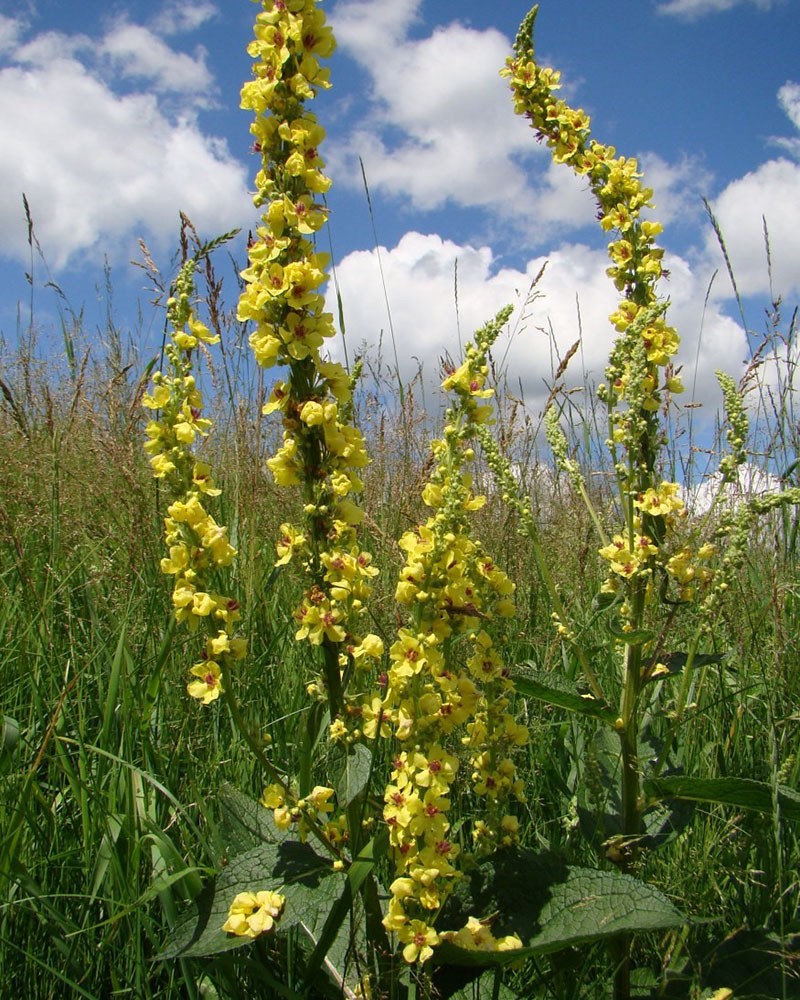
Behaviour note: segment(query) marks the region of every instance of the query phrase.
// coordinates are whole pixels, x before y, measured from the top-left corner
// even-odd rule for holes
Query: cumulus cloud
[[[778,295],[783,297],[800,292],[800,277],[796,264],[800,251],[800,136],[772,140],[794,156],[767,160],[755,169],[730,182],[710,204],[725,244],[740,295]],[[778,92],[779,103],[796,129],[800,129],[800,85],[788,81]],[[709,230],[705,245],[705,259],[722,269],[726,266],[716,235]]]
[[[380,248],[380,267],[376,251],[358,251],[347,256],[337,267],[337,282],[343,303],[350,353],[363,343],[374,352],[380,346],[384,361],[394,369],[393,332],[402,380],[410,380],[421,366],[429,384],[437,381],[442,355],[458,359],[463,341],[507,303],[516,306],[507,334],[497,343],[494,353],[500,375],[507,377],[514,392],[521,388],[528,405],[537,410],[546,397],[556,368],[571,346],[580,339],[581,347],[567,371],[566,386],[576,388],[600,383],[615,332],[607,319],[619,299],[605,272],[608,264],[605,252],[577,244],[564,244],[547,255],[530,259],[523,268],[506,267],[495,260],[490,247],[461,245],[436,235],[408,232],[392,248]],[[682,258],[674,257],[667,261],[672,277],[663,290],[671,299],[669,318],[681,331],[684,378],[691,399],[716,407],[719,395],[713,373],[718,367],[739,375],[748,350],[743,330],[712,302],[704,311],[707,283]],[[385,279],[388,314],[380,271]]]
[[[122,22],[113,27],[103,38],[98,50],[103,55],[109,58],[115,70],[124,77],[148,82],[158,92],[180,93],[204,99],[204,92],[213,87],[212,76],[206,64],[206,51],[199,46],[192,55],[175,51],[149,29],[139,25]]]
[[[718,13],[732,9],[743,4],[753,5],[761,10],[770,10],[775,4],[775,0],[668,0],[657,7],[658,12],[667,15],[672,15],[689,20],[693,20],[709,14]]]
[[[725,242],[738,288],[742,295],[788,294],[800,291],[800,277],[796,264],[800,251],[800,164],[782,158],[769,161],[729,184],[713,202],[712,208]],[[725,264],[714,234],[709,233],[707,240],[707,252],[721,267]],[[767,237],[769,244],[772,284],[770,288],[770,271],[767,258]]]
[[[15,46],[23,29],[21,21],[0,14],[0,55],[12,50]]]
[[[410,199],[413,207],[427,211],[449,204],[489,208],[506,219],[533,211],[535,195],[520,158],[537,157],[544,163],[546,153],[536,147],[527,124],[513,113],[505,81],[498,74],[510,51],[510,41],[495,29],[481,31],[453,22],[420,39],[408,35],[417,18],[421,0],[408,0],[390,5],[371,0],[341,1],[334,10],[333,21],[341,49],[358,61],[370,78],[368,111],[362,126],[338,141],[329,156],[333,173],[342,181],[359,176],[358,157],[363,158],[370,186],[392,197]],[[565,214],[573,210],[573,198],[561,199]]]
[[[417,210],[430,211],[451,205],[485,209],[492,219],[539,245],[591,225],[597,210],[585,181],[553,161],[545,147],[536,144],[527,121],[514,114],[506,83],[498,74],[511,50],[511,41],[495,29],[477,30],[455,21],[420,35],[422,0],[405,0],[391,5],[375,0],[340,0],[332,16],[341,49],[358,62],[369,78],[367,106],[358,126],[344,135],[334,135],[327,159],[337,184],[360,185],[359,157],[363,162],[369,186],[386,198],[403,199]],[[652,153],[641,156],[648,182],[658,190],[659,219],[697,218],[703,207],[698,193],[710,180],[698,159],[685,157],[673,165]]]
[[[703,198],[710,188],[713,178],[699,157],[684,155],[676,163],[670,163],[657,154],[646,151],[639,158],[644,183],[654,191],[654,208],[649,214],[664,224],[684,225],[697,223],[704,213]]]
[[[398,43],[404,41],[410,28],[420,18],[419,11],[423,0],[395,0],[390,4],[366,0],[339,0],[331,16],[331,22],[334,26],[337,39],[365,63],[376,63],[395,49]]]
[[[778,90],[778,103],[796,129],[800,134],[800,83],[788,81]],[[776,137],[773,141],[787,151],[796,158],[800,160],[800,135],[790,137]]]
[[[170,35],[194,31],[218,15],[218,10],[215,4],[201,0],[192,4],[187,4],[181,0],[171,0],[163,5],[162,9],[154,18],[151,25],[155,33]]]
[[[788,80],[780,89],[778,93],[779,103],[796,128],[800,131],[800,84]]]
[[[129,254],[135,236],[160,244],[177,229],[179,211],[186,212],[202,232],[216,233],[235,227],[250,211],[245,167],[234,160],[224,142],[201,132],[196,112],[212,82],[201,52],[195,59],[172,49],[143,27],[118,22],[100,39],[49,32],[11,49],[0,72],[0,142],[5,153],[0,161],[0,221],[4,234],[2,252],[7,256],[24,260],[28,236],[21,208],[23,191],[31,206],[39,239],[53,267],[62,268],[77,252],[101,248],[112,257]],[[146,81],[148,92],[120,91],[118,73]],[[106,73],[109,57],[119,69],[117,74]]]

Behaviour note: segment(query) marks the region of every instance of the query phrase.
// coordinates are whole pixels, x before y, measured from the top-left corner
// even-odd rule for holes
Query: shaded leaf
[[[617,715],[614,711],[593,697],[581,695],[570,682],[555,674],[538,671],[523,663],[524,672],[514,674],[512,678],[518,693],[576,713],[600,719],[613,725]]]
[[[665,799],[674,798],[717,803],[748,809],[771,815],[774,810],[774,795],[777,790],[777,800],[781,815],[794,821],[800,821],[800,793],[784,785],[778,785],[776,791],[770,783],[739,777],[699,778],[678,775],[647,779],[644,783],[644,790],[647,796],[653,799]]]
[[[464,950],[444,941],[435,952],[435,961],[477,966],[504,964],[529,955],[546,953],[623,934],[674,928],[685,924],[685,918],[663,894],[651,886],[614,870],[604,871],[567,866],[551,856],[520,849],[504,850],[489,859],[458,885],[443,917],[442,926],[457,928],[463,926],[470,914],[483,919],[496,913],[491,929],[497,937],[512,933],[519,934],[524,948],[509,952],[483,952]]]
[[[341,896],[323,913],[319,908],[316,912],[317,919],[313,928],[309,924],[302,925],[315,947],[307,962],[304,971],[304,982],[310,983],[324,961],[339,985],[344,984],[348,955],[354,940],[353,932],[360,922],[354,920],[351,927],[347,918],[355,913],[360,889],[366,878],[372,873],[375,864],[374,853],[375,842],[373,839],[349,867]],[[378,854],[383,854],[384,844]]]
[[[700,982],[696,982],[696,976],[691,974],[669,983],[664,996],[673,1000],[695,996],[697,986],[710,990],[725,987],[734,990],[736,997],[751,1000],[772,1000],[777,997],[797,997],[800,993],[800,936],[796,935],[783,942],[779,937],[763,929],[742,930],[726,935],[715,943],[697,964]]]
[[[364,744],[357,744],[347,753],[342,773],[336,784],[336,794],[339,805],[344,808],[354,801],[364,790],[368,784],[372,767],[372,753]]]
[[[5,769],[5,766],[9,764],[12,756],[19,742],[20,734],[19,724],[15,719],[10,716],[3,715],[0,719],[0,768]]]
[[[227,856],[234,856],[242,854],[264,842],[274,842],[286,839],[289,833],[280,830],[276,827],[270,810],[232,786],[224,784],[220,793],[220,827]]]
[[[629,631],[622,627],[617,625],[612,621],[608,621],[608,628],[611,634],[620,642],[628,646],[642,646],[653,642],[657,638],[657,634],[651,630],[643,629]]]
[[[501,970],[492,970],[488,971],[464,966],[438,966],[433,973],[432,980],[436,998],[443,1000],[523,1000],[518,993],[502,983],[496,985],[495,976]]]
[[[667,673],[661,672],[650,675],[646,678],[646,683],[662,680],[678,675],[683,672],[688,661],[688,654],[684,652],[672,652],[659,655],[657,662],[666,667]],[[692,664],[693,669],[698,669],[708,665],[720,663],[725,659],[726,654],[697,654],[693,657]]]
[[[316,853],[310,845],[291,840],[278,843],[264,843],[232,859],[213,882],[209,884],[177,923],[169,942],[159,955],[159,959],[204,956],[230,950],[249,943],[250,939],[228,935],[222,929],[233,899],[239,892],[269,889],[281,892],[287,900],[279,925],[280,929],[303,923],[315,923],[320,914],[326,914],[342,893],[345,877],[332,871],[330,862]]]

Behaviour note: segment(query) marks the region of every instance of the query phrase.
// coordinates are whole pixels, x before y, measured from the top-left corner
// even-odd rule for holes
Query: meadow
[[[17,346],[0,357],[2,734],[0,749],[0,990],[36,998],[184,997],[601,998],[800,997],[800,758],[800,582],[795,395],[796,315],[768,302],[756,352],[741,384],[723,383],[725,410],[695,439],[698,417],[681,406],[670,331],[657,293],[657,229],[622,219],[623,200],[635,218],[647,195],[629,171],[609,204],[613,272],[622,302],[606,387],[581,407],[562,388],[568,357],[554,370],[547,412],[534,412],[493,376],[492,341],[508,315],[491,320],[453,368],[401,383],[388,358],[365,355],[343,377],[299,325],[324,324],[316,285],[276,281],[276,269],[318,266],[310,238],[325,224],[320,163],[291,168],[293,145],[303,147],[299,117],[312,92],[294,82],[288,96],[251,96],[266,161],[260,186],[266,224],[246,263],[225,261],[224,238],[206,244],[184,218],[173,276],[144,261],[166,319],[161,357],[142,357],[135,333],[111,319],[98,337],[65,311],[55,358],[30,307]],[[555,78],[532,67],[531,18],[518,38],[515,97],[566,166],[580,158],[603,200],[617,161],[588,140],[589,123],[563,104],[546,127]],[[276,17],[307,17],[325,39],[316,4],[269,4],[253,58],[270,64]],[[303,31],[283,63],[319,87]],[[719,468],[710,500],[692,503],[692,487]],[[268,305],[251,306],[266,273],[275,287]],[[236,893],[269,893],[276,898],[232,905]],[[431,407],[430,378],[445,382],[441,403]],[[179,512],[201,502],[200,519]]]

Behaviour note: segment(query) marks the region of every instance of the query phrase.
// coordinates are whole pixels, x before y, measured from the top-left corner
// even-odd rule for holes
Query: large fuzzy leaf
[[[678,927],[685,922],[684,917],[668,899],[654,887],[614,870],[605,871],[567,866],[551,856],[517,849],[500,852],[483,864],[458,886],[440,926],[455,928],[463,926],[470,915],[484,919],[494,916],[492,930],[497,937],[515,932],[522,940],[523,948],[512,952],[490,953],[465,950],[444,942],[436,951],[436,961],[474,965],[500,964],[528,955],[546,953],[623,934]]]
[[[158,956],[161,960],[179,957],[200,957],[230,950],[249,943],[249,939],[226,934],[222,929],[232,901],[239,891],[279,890],[287,899],[279,927],[283,929],[296,924],[318,927],[345,888],[345,875],[333,872],[329,861],[316,853],[310,845],[287,839],[277,843],[263,843],[231,859],[214,881],[205,888],[193,905],[178,922],[167,945]]]

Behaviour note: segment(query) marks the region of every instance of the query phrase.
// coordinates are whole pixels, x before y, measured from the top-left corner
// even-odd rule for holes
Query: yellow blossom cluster
[[[515,47],[515,56],[509,59],[502,74],[510,80],[515,110],[529,119],[538,136],[553,150],[554,159],[570,166],[576,174],[586,177],[598,203],[600,225],[606,231],[615,231],[617,238],[607,246],[611,262],[608,273],[617,289],[626,295],[610,318],[616,330],[623,335],[633,326],[632,333],[640,340],[651,382],[646,387],[648,405],[658,408],[661,390],[668,388],[672,393],[681,391],[680,380],[670,372],[668,387],[666,377],[659,379],[656,369],[666,367],[678,349],[678,334],[664,320],[662,315],[649,308],[655,300],[654,286],[662,274],[663,250],[655,245],[655,239],[663,229],[659,223],[641,218],[641,212],[651,206],[652,190],[643,186],[636,159],[617,155],[614,147],[601,144],[590,137],[590,117],[581,109],[575,110],[555,95],[560,86],[560,73],[535,63],[532,40],[532,31],[536,13],[535,8],[522,23]],[[619,399],[626,398],[626,390],[633,374],[622,351],[612,362],[609,373],[613,394]]]
[[[334,37],[316,0],[261,0],[248,53],[253,59],[253,78],[242,87],[241,107],[254,113],[251,131],[262,164],[255,177],[255,203],[263,213],[250,243],[237,318],[251,325],[250,346],[260,367],[280,369],[262,412],[282,416],[283,443],[266,463],[278,487],[297,488],[302,496],[302,518],[281,523],[276,544],[276,566],[299,565],[307,581],[303,597],[295,612],[295,638],[322,652],[322,677],[308,686],[309,694],[327,697],[333,736],[352,738],[344,721],[345,693],[355,668],[372,668],[383,656],[383,640],[361,626],[376,573],[370,554],[358,548],[357,529],[364,515],[354,498],[364,488],[359,473],[369,462],[362,434],[351,422],[353,376],[322,353],[336,330],[322,296],[329,256],[316,250],[317,235],[328,219],[323,197],[330,185],[319,150],[326,133],[304,104],[329,85],[328,72],[318,61],[334,52]],[[295,825],[302,840],[313,829],[335,855],[349,839],[346,817],[335,815],[334,789],[319,785],[301,798],[287,785],[276,782],[265,789],[261,800],[281,830]]]
[[[514,615],[513,584],[470,533],[470,517],[485,501],[474,494],[467,466],[474,456],[472,445],[476,428],[490,420],[487,353],[510,313],[506,311],[481,331],[467,348],[465,363],[447,375],[442,386],[454,395],[443,438],[432,443],[434,468],[421,496],[432,512],[426,523],[404,534],[398,543],[405,555],[395,599],[409,610],[408,622],[390,648],[385,691],[362,706],[365,736],[393,735],[403,749],[395,754],[390,782],[384,791],[384,816],[397,869],[383,926],[398,936],[406,962],[425,962],[443,936],[432,926],[459,873],[461,845],[453,835],[448,817],[453,790],[460,774],[466,772],[466,784],[476,803],[468,854],[473,856],[518,842],[518,820],[508,812],[511,801],[524,799],[512,751],[528,742],[527,729],[516,722],[510,706],[511,680],[490,634],[492,619]],[[520,947],[509,939],[495,940],[488,931],[476,939],[469,927],[452,935],[459,944],[468,938],[472,947]]]
[[[219,697],[227,664],[246,656],[246,641],[233,635],[240,614],[238,602],[214,586],[216,571],[231,564],[236,555],[225,526],[219,524],[207,509],[208,498],[217,497],[221,491],[215,486],[209,465],[196,457],[194,445],[210,431],[211,421],[202,416],[203,400],[193,374],[192,352],[201,344],[211,345],[219,341],[195,316],[192,304],[196,259],[185,262],[176,279],[174,293],[167,302],[168,320],[172,333],[165,351],[169,366],[167,373],[157,372],[153,377],[153,390],[143,396],[142,405],[155,415],[146,426],[146,447],[154,477],[164,483],[171,499],[164,522],[164,539],[169,554],[161,560],[161,571],[174,578],[172,598],[176,619],[194,632],[201,624],[207,635],[203,659],[190,669],[194,680],[188,684],[189,695],[207,704]]]
[[[322,287],[327,279],[328,255],[316,252],[315,237],[326,221],[327,211],[321,199],[330,185],[319,150],[326,132],[304,105],[322,87],[329,87],[328,72],[318,62],[334,50],[333,34],[315,0],[262,0],[248,52],[254,58],[253,79],[242,87],[241,106],[255,113],[251,131],[263,164],[257,174],[255,202],[264,211],[248,250],[248,266],[242,273],[244,287],[238,306],[238,320],[253,324],[250,343],[259,366],[288,368],[287,376],[276,380],[263,412],[283,415],[283,444],[267,463],[277,485],[302,488],[304,517],[302,524],[282,523],[277,546],[277,565],[300,564],[310,582],[296,613],[296,637],[324,650],[323,684],[311,687],[329,697],[332,719],[340,728],[347,671],[374,665],[384,651],[380,639],[359,626],[376,570],[369,555],[358,548],[356,530],[364,514],[353,498],[364,487],[358,473],[369,462],[362,434],[349,421],[352,387],[343,367],[320,354],[335,331],[331,314],[325,311]]]
[[[491,924],[487,921],[481,921],[474,917],[469,917],[466,926],[456,932],[446,931],[440,935],[441,940],[446,940],[466,950],[489,951],[507,951],[522,948],[522,942],[518,935],[514,934],[496,938],[491,931]]]
[[[343,817],[333,818],[335,789],[325,786],[316,785],[307,796],[299,797],[290,793],[284,785],[274,783],[264,788],[261,798],[261,804],[272,811],[276,826],[281,830],[287,830],[293,825],[297,825],[301,840],[305,840],[312,825],[320,829],[329,845],[337,847],[347,840],[347,832],[346,823]]]
[[[643,186],[636,159],[619,156],[614,148],[590,138],[590,117],[558,97],[559,73],[535,63],[532,36],[536,7],[522,23],[514,51],[501,74],[509,79],[516,111],[528,118],[537,135],[551,148],[555,161],[568,164],[577,175],[585,177],[597,202],[601,227],[615,236],[607,247],[611,263],[607,273],[623,297],[609,318],[618,335],[599,395],[608,406],[609,440],[618,480],[626,496],[624,529],[599,550],[611,570],[604,589],[616,593],[624,580],[652,595],[651,578],[657,567],[678,583],[681,599],[694,595],[688,581],[708,582],[711,571],[696,564],[695,555],[685,548],[679,553],[670,553],[670,533],[683,509],[676,483],[660,483],[654,479],[654,457],[663,437],[657,418],[669,395],[681,392],[683,388],[673,363],[679,344],[678,333],[665,320],[666,303],[660,300],[656,288],[663,275],[663,250],[654,243],[662,227],[641,214],[651,207],[652,191]]]
[[[237,894],[230,908],[229,915],[222,929],[232,935],[254,938],[272,931],[282,914],[286,901],[284,895],[271,891],[248,892]]]

